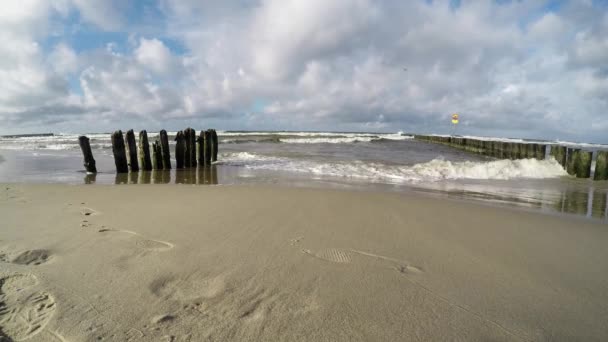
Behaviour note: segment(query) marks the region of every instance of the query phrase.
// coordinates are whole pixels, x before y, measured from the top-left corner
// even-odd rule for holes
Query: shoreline
[[[223,340],[369,340],[373,341],[412,340],[600,340],[608,337],[602,318],[608,307],[608,276],[601,271],[608,261],[606,226],[586,220],[461,201],[440,199],[415,193],[309,189],[278,186],[244,185],[202,187],[192,186],[116,186],[1,184],[0,211],[4,227],[0,239],[1,299],[10,312],[28,311],[35,299],[45,304],[31,341],[68,340],[157,340],[173,336],[174,341]],[[18,322],[2,325],[4,335],[19,334]]]

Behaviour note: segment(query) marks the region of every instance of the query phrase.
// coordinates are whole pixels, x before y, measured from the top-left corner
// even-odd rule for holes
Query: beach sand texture
[[[608,233],[605,225],[577,219],[431,198],[418,195],[253,186],[220,186],[160,185],[91,186],[3,184],[0,188],[0,337],[0,341],[419,341],[599,341],[608,339]]]

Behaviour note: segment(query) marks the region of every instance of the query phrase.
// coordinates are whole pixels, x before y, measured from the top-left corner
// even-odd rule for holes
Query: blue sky
[[[69,132],[122,129],[178,129],[187,126],[244,129],[448,132],[451,112],[461,113],[461,132],[473,134],[608,142],[608,8],[608,1],[466,1],[280,0],[154,0],[140,1],[96,0],[9,0],[0,4],[0,35],[6,43],[0,50],[0,134],[51,131]]]

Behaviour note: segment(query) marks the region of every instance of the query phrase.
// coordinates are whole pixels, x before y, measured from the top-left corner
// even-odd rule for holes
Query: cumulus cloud
[[[213,120],[219,128],[282,129],[448,131],[450,113],[461,112],[463,133],[601,140],[608,121],[608,11],[591,2],[568,2],[552,11],[547,1],[480,2],[414,1],[381,2],[369,0],[229,0],[160,0],[153,5],[160,14],[156,32],[137,33],[135,20],[124,15],[123,2],[67,0],[7,2],[0,12],[0,35],[7,43],[0,48],[0,117],[20,122],[34,122],[42,118],[64,120],[63,126],[80,127],[78,117],[102,117],[109,120],[136,118],[140,123],[199,119]],[[83,51],[68,43],[73,14],[99,32],[110,31],[125,37],[126,44],[109,39]],[[47,44],[50,38],[60,43]]]

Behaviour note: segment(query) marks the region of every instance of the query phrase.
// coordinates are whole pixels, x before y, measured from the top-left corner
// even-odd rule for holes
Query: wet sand
[[[23,185],[5,184],[0,187],[0,334],[14,340],[43,341],[269,341],[354,341],[453,340],[482,341],[607,340],[608,334],[605,324],[608,311],[608,239],[607,226],[584,220],[406,194],[251,186],[133,185]]]

